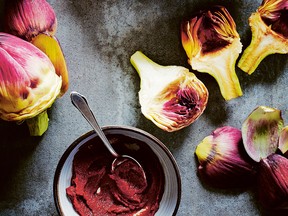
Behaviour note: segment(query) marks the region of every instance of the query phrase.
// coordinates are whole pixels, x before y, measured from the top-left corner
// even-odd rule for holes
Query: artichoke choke
[[[33,123],[28,124],[31,135],[42,135],[48,127],[48,122],[47,115],[41,113],[45,112],[53,103],[59,94],[62,83],[62,79],[55,73],[55,69],[49,58],[40,50],[32,44],[12,35],[4,33],[0,33],[0,57],[1,61],[0,68],[0,118],[7,121],[15,121],[20,122],[24,120],[28,121],[33,121]]]
[[[187,69],[181,66],[163,66],[154,62],[138,50],[131,57],[130,61],[139,74],[141,80],[140,84],[139,99],[143,115],[157,126],[165,131],[171,132],[179,130],[193,123],[205,110],[208,100],[208,91],[204,84],[191,72]]]
[[[284,54],[288,53],[288,22],[287,24],[288,16],[288,0],[263,0],[261,5],[249,18],[249,24],[251,28],[252,34],[252,39],[249,46],[245,49],[238,63],[238,67],[248,74],[252,74],[256,69],[262,60],[267,56],[275,53]]]
[[[227,10],[221,6],[215,6],[208,10],[202,11],[196,16],[188,20],[183,21],[181,25],[181,39],[183,47],[187,55],[189,64],[191,65],[192,69],[202,72],[206,72],[214,77],[218,83],[221,93],[225,100],[230,100],[238,97],[242,95],[242,91],[235,69],[236,61],[242,49],[242,44],[238,33],[236,30],[236,25],[233,19]]]

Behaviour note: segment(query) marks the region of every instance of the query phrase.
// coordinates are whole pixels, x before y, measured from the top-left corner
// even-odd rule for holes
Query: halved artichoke
[[[55,34],[57,27],[57,19],[54,11],[50,4],[45,0],[6,0],[5,3],[4,26],[4,31],[8,33],[12,34],[21,38],[28,41],[31,41],[33,37],[37,36],[38,34],[43,33],[51,35]]]
[[[171,132],[179,130],[191,124],[202,114],[206,107],[208,100],[208,91],[204,84],[191,72],[186,68],[179,66],[163,66],[154,62],[138,50],[131,57],[131,62],[137,71],[141,79],[139,97],[142,114],[160,128],[166,131]]]
[[[230,100],[242,95],[242,91],[235,69],[236,60],[242,50],[242,46],[239,35],[236,29],[236,25],[233,19],[227,10],[227,9],[221,6],[216,6],[201,12],[187,21],[183,21],[181,27],[181,38],[183,47],[188,57],[188,61],[192,68],[200,72],[205,72],[213,76],[218,83],[221,93],[225,100]]]
[[[249,24],[251,28],[252,34],[252,39],[250,44],[244,51],[238,63],[238,67],[249,74],[252,74],[256,69],[262,60],[267,56],[275,53],[284,54],[288,53],[288,0],[263,0],[262,4],[259,7],[256,12],[252,14],[249,18]]]

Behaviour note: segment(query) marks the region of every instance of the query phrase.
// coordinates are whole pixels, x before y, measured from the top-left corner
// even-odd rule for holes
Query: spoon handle
[[[74,91],[73,90],[70,94],[71,101],[74,106],[79,110],[84,117],[89,123],[93,128],[102,141],[108,149],[113,156],[118,157],[119,157],[118,153],[116,153],[102,130],[97,122],[95,117],[91,110],[85,97],[79,93]]]

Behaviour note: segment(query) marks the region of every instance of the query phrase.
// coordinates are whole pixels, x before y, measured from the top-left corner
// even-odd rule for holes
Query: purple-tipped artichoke
[[[276,154],[272,154],[265,158],[260,160],[260,166],[258,174],[258,194],[260,203],[266,208],[273,209],[288,209],[288,159],[280,155]]]
[[[50,35],[54,35],[56,31],[57,27],[57,21],[55,13],[53,9],[50,5],[46,0],[7,0],[5,2],[4,31],[31,42],[33,37],[37,36],[38,34],[43,33]]]
[[[50,59],[55,68],[57,74],[62,77],[62,83],[61,92],[60,96],[64,94],[68,90],[69,84],[68,70],[66,65],[66,61],[59,42],[55,36],[56,31],[57,27],[57,21],[55,13],[53,9],[49,3],[45,0],[5,0],[4,27],[4,31],[10,34],[14,35],[32,43],[47,55]]]
[[[42,135],[48,127],[48,117],[46,111],[53,103],[59,94],[62,83],[62,79],[55,72],[53,65],[48,57],[43,52],[33,45],[15,36],[4,33],[0,33],[0,57],[1,61],[0,68],[0,118],[7,121],[20,121],[27,120],[31,135]]]
[[[239,129],[232,127],[228,126],[224,126],[219,128],[212,132],[212,134],[204,138],[196,148],[195,153],[198,159],[199,163],[198,172],[201,178],[206,181],[210,184],[220,187],[236,187],[245,185],[253,182],[253,178],[255,174],[254,163],[249,157],[245,151],[242,141],[241,132]]]

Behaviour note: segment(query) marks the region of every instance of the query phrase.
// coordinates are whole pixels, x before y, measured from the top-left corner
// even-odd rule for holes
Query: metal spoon
[[[115,158],[112,164],[112,172],[125,161],[130,160],[137,166],[138,166],[139,170],[142,175],[141,177],[146,181],[146,176],[144,171],[142,167],[138,161],[132,157],[127,155],[121,155],[116,152],[111,145],[106,136],[102,130],[97,122],[95,117],[91,110],[85,97],[79,93],[74,91],[72,91],[70,95],[71,101],[74,106],[79,110],[84,117],[89,123],[92,126],[96,133],[102,141],[109,151]]]

